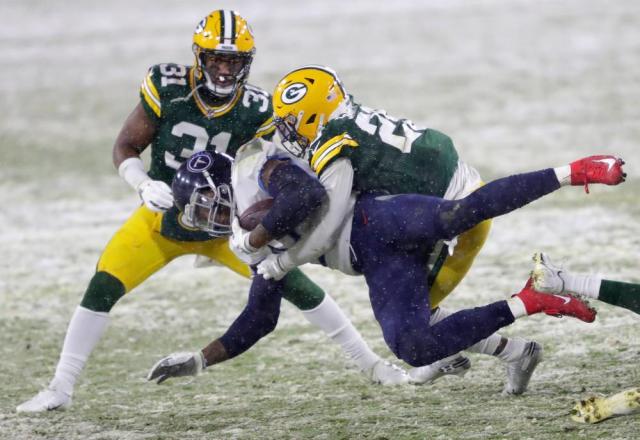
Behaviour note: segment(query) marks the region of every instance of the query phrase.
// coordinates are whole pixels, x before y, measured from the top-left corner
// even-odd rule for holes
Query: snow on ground
[[[638,418],[623,418],[587,427],[570,422],[567,415],[574,401],[589,392],[611,393],[639,384],[637,314],[599,304],[600,316],[595,324],[538,316],[518,322],[503,333],[537,339],[547,352],[524,398],[502,399],[503,367],[493,359],[472,355],[474,367],[464,380],[445,379],[431,386],[386,390],[369,384],[290,306],[285,304],[279,330],[244,356],[213,368],[201,377],[157,386],[144,382],[146,371],[158,358],[172,351],[198,349],[223,331],[245,303],[247,282],[220,268],[194,269],[189,256],[174,262],[126,298],[113,310],[111,327],[91,359],[75,393],[71,411],[31,417],[16,416],[14,407],[46,385],[52,374],[69,317],[82,295],[104,244],[137,204],[136,197],[118,177],[111,166],[111,147],[121,124],[138,99],[137,88],[148,67],[159,62],[191,62],[190,37],[195,24],[213,7],[234,7],[252,23],[258,47],[250,81],[269,90],[286,71],[305,63],[332,65],[359,101],[450,134],[465,161],[479,168],[486,180],[525,170],[558,165],[595,152],[620,154],[627,160],[628,182],[621,188],[594,188],[588,197],[578,188],[569,188],[494,222],[491,238],[467,278],[446,304],[454,309],[502,299],[522,286],[531,266],[530,255],[544,249],[573,269],[639,282],[640,221],[637,142],[639,135],[640,6],[634,2],[580,1],[480,1],[357,0],[348,2],[222,1],[214,5],[193,1],[47,2],[43,0],[11,0],[0,3],[0,93],[4,109],[0,124],[0,306],[0,390],[0,439],[312,438],[633,438]],[[391,359],[370,310],[363,281],[311,266],[305,270],[335,296],[377,351]]]

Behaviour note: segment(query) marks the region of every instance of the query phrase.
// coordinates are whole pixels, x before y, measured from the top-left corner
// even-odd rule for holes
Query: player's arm
[[[141,103],[139,102],[125,121],[116,139],[113,149],[113,164],[117,170],[125,160],[133,158],[140,159],[140,155],[154,139],[157,129],[156,123],[148,116]]]
[[[254,277],[252,282],[247,305],[223,336],[213,341],[200,351],[191,353],[174,353],[158,361],[152,368],[147,377],[148,380],[155,380],[160,383],[171,377],[192,376],[199,374],[206,367],[228,360],[241,354],[275,329],[279,316],[282,294],[283,282],[268,281],[261,277]]]
[[[279,278],[292,269],[296,267],[316,260],[334,245],[337,234],[344,222],[349,205],[353,180],[353,168],[348,158],[340,158],[329,165],[322,173],[320,180],[327,193],[327,199],[320,209],[312,231],[304,236],[292,247],[284,253],[270,256],[259,270],[264,276],[271,276]]]
[[[263,186],[274,199],[273,205],[257,227],[248,236],[248,242],[255,250],[264,246],[272,240],[280,238],[293,231],[296,227],[310,216],[322,203],[326,197],[326,190],[316,178],[308,174],[292,162],[287,160],[270,159],[266,162],[262,169],[260,178]]]

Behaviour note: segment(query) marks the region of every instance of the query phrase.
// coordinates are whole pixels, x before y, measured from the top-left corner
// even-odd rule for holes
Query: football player
[[[572,293],[604,302],[608,304],[624,308],[640,314],[640,284],[610,280],[594,274],[577,274],[570,271],[553,263],[548,255],[540,252],[534,254],[534,269],[532,273],[535,288],[540,291],[558,294]]]
[[[416,127],[410,120],[391,117],[381,110],[374,110],[358,104],[347,93],[340,79],[332,69],[320,66],[307,66],[288,73],[278,84],[273,96],[276,131],[275,140],[292,154],[305,159],[328,191],[325,217],[318,228],[282,255],[270,257],[262,263],[260,270],[284,273],[291,268],[313,260],[323,254],[344,219],[349,193],[343,188],[351,188],[355,191],[381,191],[391,194],[414,193],[456,199],[464,197],[483,184],[478,172],[460,159],[450,138],[435,130]],[[436,246],[428,262],[431,307],[440,314],[448,313],[439,304],[462,280],[485,241],[490,229],[490,220],[485,220],[446,244],[444,240]],[[493,355],[506,362],[508,378],[531,373],[541,358],[541,346],[535,342],[519,338],[506,338],[496,333],[472,349],[482,353]],[[471,365],[465,356],[455,356],[433,366],[410,370],[414,380],[428,381],[445,371],[462,375]],[[521,391],[510,386],[513,381],[509,378],[505,392],[517,394]]]
[[[552,315],[574,316],[587,322],[595,320],[595,311],[575,297],[545,294],[531,289],[529,281],[523,290],[508,300],[453,313],[441,320],[432,319],[428,291],[428,276],[423,267],[438,239],[451,239],[487,219],[507,213],[558,189],[564,184],[602,183],[616,185],[625,180],[621,160],[614,158],[611,168],[596,156],[576,161],[569,166],[516,175],[494,181],[461,199],[452,201],[416,194],[352,193],[349,198],[348,222],[343,223],[320,263],[349,274],[362,274],[366,278],[374,314],[382,329],[385,341],[396,356],[414,367],[428,365],[479,342],[520,317],[542,312]],[[232,179],[237,207],[271,197],[274,202],[260,224],[262,229],[249,232],[234,231],[234,243],[244,241],[256,248],[263,248],[262,239],[268,240],[271,249],[294,242],[296,237],[312,232],[323,215],[314,216],[326,195],[323,185],[292,159],[280,156],[264,141],[254,140],[238,152]],[[253,278],[247,306],[225,334],[198,353],[177,353],[160,360],[152,369],[148,377],[162,382],[170,377],[197,374],[205,367],[239,355],[276,327],[282,287],[280,278],[263,273]],[[228,182],[214,165],[220,158],[204,151],[181,167],[174,181],[174,191],[182,199],[175,203],[184,210],[192,223],[203,229],[218,222],[229,221],[234,205],[226,202],[224,215],[219,215],[219,197],[232,192]],[[209,173],[223,176],[216,183],[210,178]],[[300,221],[311,214],[311,222]],[[299,205],[307,212],[297,214]]]
[[[92,351],[109,323],[109,312],[119,299],[178,256],[193,254],[207,257],[245,277],[250,275],[248,267],[229,250],[227,239],[220,234],[212,236],[191,226],[173,205],[173,196],[169,186],[176,170],[184,160],[197,151],[214,150],[233,156],[238,148],[254,137],[269,136],[273,132],[271,99],[267,92],[246,83],[255,51],[254,37],[246,20],[232,10],[216,10],[199,22],[193,36],[194,65],[159,64],[150,68],[140,87],[140,101],[125,121],[113,147],[113,161],[121,176],[139,195],[143,203],[116,232],[98,260],[96,271],[69,324],[54,378],[46,389],[17,407],[18,412],[38,412],[65,408],[70,405],[75,383]],[[407,382],[402,371],[382,361],[369,348],[334,301],[298,270],[285,280],[284,297],[301,310],[309,321],[326,331],[347,353],[372,381],[390,384]],[[139,155],[151,144],[151,162],[148,173]]]

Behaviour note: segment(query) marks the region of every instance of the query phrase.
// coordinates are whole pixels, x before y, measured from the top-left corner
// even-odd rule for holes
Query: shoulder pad
[[[189,77],[191,66],[187,66],[173,63],[164,63],[152,66],[149,70],[140,87],[140,95],[144,106],[148,113],[152,114],[159,118],[162,116],[162,104],[168,99],[188,94],[190,90]]]

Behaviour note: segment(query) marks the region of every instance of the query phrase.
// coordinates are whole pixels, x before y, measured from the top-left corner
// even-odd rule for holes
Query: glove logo
[[[210,168],[212,164],[212,157],[205,152],[201,152],[203,153],[198,153],[193,155],[189,160],[187,166],[188,170],[192,172],[202,172]]]
[[[301,100],[306,94],[308,89],[306,85],[302,83],[297,82],[289,85],[282,91],[281,99],[284,104],[292,104]]]

